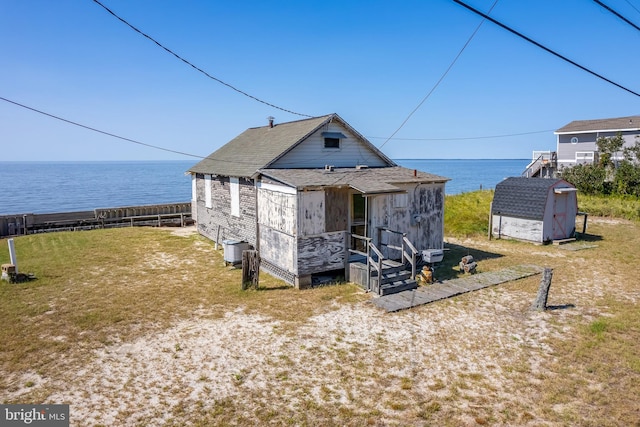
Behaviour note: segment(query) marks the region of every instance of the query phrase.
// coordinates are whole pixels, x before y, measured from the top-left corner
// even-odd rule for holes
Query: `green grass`
[[[590,215],[626,219],[636,221],[640,221],[640,198],[629,196],[601,196],[585,195],[578,193],[578,206],[580,211],[586,212]]]
[[[494,192],[490,190],[463,193],[456,195],[449,195],[445,197],[445,235],[464,237],[475,235],[487,235],[490,206]]]
[[[485,190],[445,196],[445,235],[450,236],[463,237],[487,235],[490,206],[494,194],[493,190]],[[611,196],[593,196],[578,194],[578,207],[580,211],[586,212],[590,215],[640,221],[640,199],[633,197]]]
[[[19,284],[0,283],[0,324],[12,326],[0,328],[0,339],[3,349],[0,353],[0,364],[13,371],[55,364],[59,351],[73,351],[72,342],[78,348],[95,348],[112,342],[115,329],[120,339],[130,339],[155,329],[161,329],[177,320],[190,317],[196,307],[206,307],[210,317],[222,316],[224,312],[240,307],[251,313],[258,313],[288,322],[299,322],[316,313],[319,307],[330,305],[332,301],[353,301],[364,298],[356,285],[332,286],[301,292],[266,274],[260,275],[260,290],[241,291],[241,269],[224,266],[222,251],[214,251],[212,242],[199,236],[185,238],[151,228],[137,227],[83,232],[61,232],[23,236],[14,238],[20,272],[36,274],[37,280]],[[0,240],[0,260],[3,264],[9,260],[7,244]]]
[[[185,399],[168,409],[166,425],[379,425],[462,425],[465,420],[486,425],[636,425],[640,408],[640,313],[637,300],[637,274],[632,267],[640,263],[640,230],[637,223],[593,222],[588,226],[597,248],[570,252],[556,246],[535,246],[523,242],[486,239],[486,228],[491,191],[447,197],[447,210],[461,213],[448,221],[470,239],[451,247],[435,274],[438,279],[455,278],[457,260],[470,253],[479,261],[479,271],[491,271],[525,262],[555,268],[549,303],[560,307],[540,314],[528,311],[538,286],[539,277],[520,280],[396,314],[372,314],[359,327],[379,329],[377,342],[368,345],[349,341],[350,336],[339,330],[325,340],[335,364],[325,369],[344,372],[340,379],[316,389],[316,398],[295,365],[304,363],[288,352],[264,361],[274,369],[267,389],[252,389],[253,372],[239,368],[224,378],[217,378],[212,371],[195,372],[195,380],[204,387],[215,381],[226,381],[244,392],[241,399],[213,396],[203,406]],[[41,385],[42,380],[64,378],[59,372],[75,373],[90,365],[96,350],[161,333],[182,319],[217,319],[237,310],[280,321],[272,333],[282,339],[296,339],[298,329],[308,337],[324,326],[306,321],[312,316],[371,298],[351,284],[299,291],[261,273],[259,290],[241,291],[241,270],[223,266],[221,250],[214,251],[212,242],[199,236],[181,237],[154,228],[127,228],[123,229],[43,234],[15,238],[21,272],[35,273],[36,281],[20,284],[0,283],[0,323],[11,326],[0,328],[0,391],[17,385],[28,389],[25,399],[41,402],[59,385]],[[416,359],[415,375],[392,361],[403,352],[384,332],[387,324],[401,322],[425,335],[436,334],[445,343],[463,328],[475,326],[463,323],[467,314],[477,311],[495,312],[495,319],[469,347],[433,349],[454,359],[493,348],[498,352],[517,344],[523,356],[498,368],[491,357],[466,370],[454,371],[444,363],[437,370],[424,357]],[[180,361],[193,351],[189,341],[174,337],[166,343],[166,351]],[[542,337],[511,335],[523,324],[546,334]],[[513,401],[504,397],[523,391],[536,398]],[[8,261],[7,243],[0,239],[0,263]],[[348,403],[338,401],[339,390],[348,390]],[[116,423],[127,424],[128,411],[121,413]],[[290,396],[280,395],[272,390],[289,390]],[[323,354],[319,347],[308,354]],[[545,347],[528,347],[537,341]]]

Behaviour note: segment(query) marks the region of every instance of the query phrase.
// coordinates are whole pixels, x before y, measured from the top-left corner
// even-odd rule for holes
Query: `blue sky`
[[[101,0],[112,11],[208,73],[260,99],[292,111],[315,116],[336,112],[378,147],[393,133],[438,81],[482,19],[450,0],[390,2],[376,1],[228,1]],[[201,156],[209,154],[247,128],[265,125],[269,115],[281,123],[302,118],[256,102],[202,75],[124,25],[91,0],[0,0],[0,96],[63,118],[138,141]],[[573,120],[640,115],[640,98],[604,82],[486,21],[440,85],[382,151],[393,158],[529,158],[532,151],[555,148],[554,130]],[[589,0],[498,0],[491,16],[550,48],[632,90],[640,93],[640,32]],[[186,157],[129,143],[64,123],[0,100],[0,160],[136,160],[191,159]],[[607,4],[640,26],[640,0],[603,0]],[[495,0],[467,0],[474,7],[487,13]],[[497,138],[482,137],[541,131],[547,132]]]

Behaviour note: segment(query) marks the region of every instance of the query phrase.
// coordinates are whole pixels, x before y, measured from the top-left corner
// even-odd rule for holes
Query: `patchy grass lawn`
[[[537,292],[539,277],[508,283],[406,311],[387,314],[366,302],[372,297],[350,284],[298,291],[262,273],[260,290],[240,291],[241,270],[224,266],[221,250],[215,251],[211,242],[196,235],[178,235],[171,229],[133,228],[33,235],[15,239],[21,272],[34,272],[39,279],[25,284],[0,284],[0,401],[18,403],[70,403],[72,425],[366,425],[637,425],[640,418],[640,287],[634,267],[640,264],[640,228],[636,222],[590,218],[588,237],[572,246],[538,246],[506,240],[488,241],[485,236],[449,238],[446,262],[436,270],[436,278],[446,279],[461,274],[455,270],[460,257],[472,252],[483,272],[526,262],[555,269],[548,305],[553,309],[541,313],[528,310]],[[9,260],[6,245],[0,240],[0,263]]]

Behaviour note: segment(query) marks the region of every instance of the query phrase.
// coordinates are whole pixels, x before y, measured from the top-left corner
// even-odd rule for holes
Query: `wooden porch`
[[[346,270],[348,280],[361,286],[365,291],[374,293],[378,295],[387,295],[414,289],[418,287],[415,277],[417,272],[418,252],[412,243],[407,239],[406,234],[384,228],[378,228],[378,242],[383,242],[382,236],[386,233],[400,238],[400,245],[389,244],[390,240],[377,246],[373,243],[373,239],[351,233],[351,241],[355,243],[349,250],[349,260]],[[393,259],[383,253],[395,252],[399,255],[399,259]]]

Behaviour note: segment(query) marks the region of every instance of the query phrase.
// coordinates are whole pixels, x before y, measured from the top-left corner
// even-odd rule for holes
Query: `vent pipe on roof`
[[[273,128],[274,124],[274,119],[276,119],[272,116],[271,116],[267,117],[267,119],[269,124],[269,128]]]

